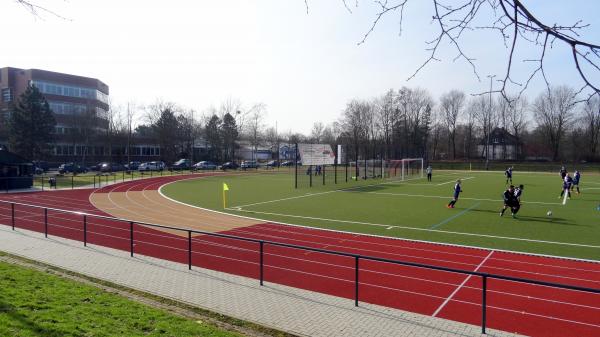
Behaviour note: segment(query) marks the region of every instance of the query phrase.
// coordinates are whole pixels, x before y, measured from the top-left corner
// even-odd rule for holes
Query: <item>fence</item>
[[[113,183],[129,181],[137,179],[197,173],[204,172],[196,170],[162,170],[160,171],[128,171],[114,172],[106,174],[91,174],[41,175],[18,177],[0,177],[0,191],[7,193],[16,186],[20,186],[28,181],[32,181],[34,187],[42,190],[53,189],[73,189],[81,187],[89,187],[98,188]]]
[[[194,265],[199,265],[199,261],[194,261],[193,255],[202,255],[206,263],[205,267],[230,273],[258,278],[261,287],[265,280],[265,255],[275,259],[282,256],[281,248],[304,252],[304,255],[315,253],[322,263],[327,265],[325,257],[345,259],[336,262],[344,265],[346,278],[352,283],[352,295],[332,292],[335,296],[352,297],[356,307],[363,297],[373,296],[371,289],[363,295],[358,291],[372,280],[361,281],[361,277],[369,278],[366,269],[373,268],[375,263],[432,271],[477,277],[481,279],[480,320],[482,334],[486,334],[488,303],[488,280],[492,279],[538,286],[581,292],[588,294],[600,294],[600,289],[589,288],[493,274],[371,256],[343,252],[233,235],[173,227],[48,207],[0,200],[0,219],[10,219],[10,225],[14,231],[16,227],[42,232],[48,237],[50,228],[49,217],[60,219],[60,224],[51,224],[54,235],[75,239],[83,242],[84,247],[91,243],[129,251],[132,257],[136,254],[156,256],[155,250],[164,251],[160,258],[187,264],[189,270]],[[268,267],[281,269],[280,276],[274,275],[271,281],[275,283],[287,284],[281,277],[295,272],[309,274],[311,268],[299,262],[298,267],[304,270],[297,271],[287,264],[282,267]],[[235,261],[241,261],[242,253],[252,253],[258,261],[254,270],[235,267]],[[164,241],[169,235],[162,231],[179,234],[171,239],[177,241],[176,247],[169,247]],[[216,254],[213,246],[219,247],[222,260],[226,259],[229,263],[216,262],[209,260]],[[375,296],[385,302],[385,287],[378,286]],[[332,276],[324,281],[320,281],[315,290],[332,280]],[[298,281],[297,287],[305,287],[306,279]],[[192,238],[192,234],[202,234],[202,240]],[[199,242],[207,243],[206,247],[198,250]],[[167,248],[175,249],[176,253],[164,253]],[[154,228],[161,229],[161,234],[150,232]],[[143,241],[155,236],[155,242]],[[70,229],[81,235],[68,234]],[[94,224],[93,219],[106,221]],[[75,227],[66,225],[71,222]],[[267,253],[268,247],[273,248]]]

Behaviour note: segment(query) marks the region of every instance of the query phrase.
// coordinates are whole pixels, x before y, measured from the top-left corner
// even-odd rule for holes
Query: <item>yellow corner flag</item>
[[[227,184],[225,183],[223,183],[223,208],[226,209],[226,191],[230,190],[229,189]]]

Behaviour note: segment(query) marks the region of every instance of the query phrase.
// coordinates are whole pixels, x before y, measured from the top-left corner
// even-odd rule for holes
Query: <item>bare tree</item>
[[[255,105],[251,110],[252,112],[249,116],[247,122],[247,132],[251,145],[253,149],[253,159],[262,139],[264,124],[264,120],[266,113],[266,107],[263,103],[259,105]]]
[[[443,115],[445,124],[448,130],[449,138],[449,143],[451,144],[452,154],[452,159],[456,159],[456,125],[459,118],[464,105],[465,99],[465,95],[463,92],[456,90],[451,90],[451,91],[443,95],[440,100],[440,108]]]
[[[479,106],[480,98],[471,98],[466,109],[466,114],[464,120],[465,131],[464,152],[464,156],[466,159],[470,159],[473,152],[472,148],[475,137],[475,125],[478,113],[478,109],[483,108]]]
[[[482,130],[483,142],[485,145],[482,150],[481,156],[484,156],[485,152],[485,157],[488,161],[490,158],[489,149],[490,145],[488,141],[490,137],[489,136],[497,124],[497,116],[495,112],[495,108],[493,102],[486,97],[480,96],[475,99],[476,113],[476,119],[478,127]]]
[[[507,123],[511,132],[515,137],[517,143],[516,146],[516,151],[515,155],[516,159],[520,159],[522,155],[520,151],[521,144],[527,123],[526,112],[528,110],[529,106],[526,96],[516,97],[516,96],[510,98],[512,102],[508,107],[507,112]]]
[[[533,105],[533,111],[539,127],[551,146],[553,160],[559,159],[559,151],[562,139],[563,139],[566,129],[573,120],[575,107],[575,92],[572,88],[565,86],[559,86],[557,87],[551,87],[549,91],[541,93],[536,99]]]
[[[565,56],[572,60],[573,71],[579,75],[583,84],[578,93],[587,89],[588,98],[600,95],[600,84],[591,82],[593,78],[597,79],[600,72],[600,45],[581,39],[581,33],[590,25],[579,22],[565,24],[545,23],[519,0],[461,0],[452,4],[439,0],[433,0],[432,19],[439,29],[432,39],[426,42],[429,55],[408,79],[412,79],[431,62],[440,60],[439,56],[441,47],[449,44],[456,54],[454,60],[461,60],[470,66],[475,77],[480,80],[475,59],[461,42],[466,31],[487,30],[498,33],[506,48],[506,69],[498,88],[491,91],[500,93],[507,101],[509,86],[515,86],[519,91],[518,98],[525,91],[533,80],[539,77],[545,82],[549,90],[550,86],[544,67],[546,52],[557,44],[565,44],[569,51]],[[395,14],[399,22],[399,31],[401,35],[405,10],[410,0],[388,0],[384,1],[375,1],[376,13],[372,24],[358,44],[365,43],[366,39],[373,33],[375,28],[383,18]],[[512,65],[518,61],[528,62],[534,65],[531,71],[520,78]],[[534,59],[519,59],[517,55],[530,50],[536,50],[539,56]],[[345,7],[352,12],[347,0],[342,0]],[[355,8],[361,1],[355,0]]]
[[[583,112],[582,121],[584,125],[584,129],[586,134],[589,159],[594,159],[597,155],[598,145],[600,141],[600,99],[596,97],[586,102],[583,108]]]
[[[397,101],[396,94],[392,88],[383,96],[375,101],[375,108],[376,118],[381,135],[383,137],[384,153],[385,158],[390,158],[391,154],[392,133],[393,133],[394,124],[397,118],[398,110],[396,106]]]
[[[321,122],[315,122],[313,125],[311,132],[311,138],[314,143],[320,143],[322,139],[323,132],[325,128],[324,124]]]

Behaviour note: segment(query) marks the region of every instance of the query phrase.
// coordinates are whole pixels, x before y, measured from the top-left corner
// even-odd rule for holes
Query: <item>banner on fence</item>
[[[335,154],[329,144],[298,144],[298,151],[300,155],[302,164],[305,165],[333,165],[335,161]]]

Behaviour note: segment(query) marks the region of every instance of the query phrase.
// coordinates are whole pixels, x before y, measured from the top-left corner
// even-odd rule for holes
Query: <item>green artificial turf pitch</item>
[[[299,174],[299,189],[294,189],[294,176],[290,169],[274,173],[224,176],[181,181],[167,185],[161,190],[166,196],[193,205],[244,216],[286,223],[352,232],[533,253],[600,260],[600,176],[582,173],[580,196],[574,193],[564,206],[558,197],[563,186],[559,174],[514,172],[513,183],[525,185],[521,209],[515,220],[508,211],[500,218],[499,213],[503,205],[501,196],[506,187],[506,180],[502,172],[435,171],[432,183],[419,176],[412,176],[404,181],[394,180],[370,179],[345,182],[345,171],[338,172],[338,184],[334,184],[331,172],[326,178],[326,185],[322,185],[322,177],[313,177],[313,187],[309,187],[306,174]],[[454,182],[461,178],[463,191],[455,209],[449,209],[445,206],[451,199]],[[229,185],[227,210],[222,207],[222,183]],[[553,216],[546,216],[549,210]]]

